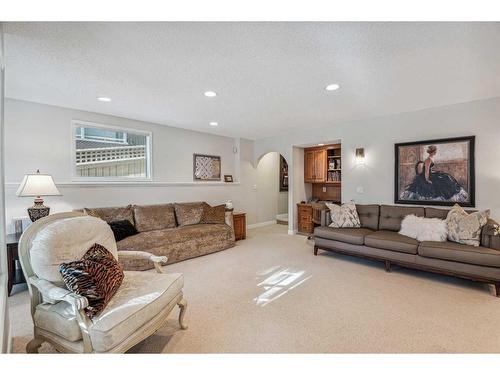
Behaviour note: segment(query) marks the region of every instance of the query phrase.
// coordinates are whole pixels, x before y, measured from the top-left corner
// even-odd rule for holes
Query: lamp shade
[[[57,196],[61,195],[55,184],[51,175],[37,173],[35,174],[27,174],[24,178],[19,187],[16,193],[17,196],[24,197],[51,196]]]

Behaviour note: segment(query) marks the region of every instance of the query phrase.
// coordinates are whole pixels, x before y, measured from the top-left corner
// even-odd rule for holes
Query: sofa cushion
[[[396,206],[382,205],[380,209],[379,230],[387,230],[394,231],[398,232],[401,228],[401,223],[404,217],[408,215],[412,214],[423,217],[425,212],[423,207],[410,207]]]
[[[350,201],[340,205],[329,203],[325,203],[328,209],[330,210],[331,220],[329,227],[336,228],[360,228],[361,225],[355,205],[353,201]]]
[[[201,220],[203,212],[203,202],[191,202],[189,203],[175,203],[175,213],[178,225],[181,227],[183,226],[190,225],[199,224]]]
[[[475,212],[470,214],[466,213],[464,209],[457,204],[449,211],[446,219],[448,230],[448,239],[451,241],[463,244],[476,246],[480,245],[482,227],[487,223],[490,211]]]
[[[357,211],[362,228],[366,228],[374,230],[378,230],[379,220],[380,206],[375,204],[365,205],[356,204]]]
[[[134,236],[129,237],[117,243],[118,250],[147,251],[160,256],[168,256],[168,264],[191,258],[226,249],[235,245],[233,228],[225,224],[196,224],[187,226],[140,233]],[[146,270],[154,267],[152,262],[140,260],[135,261],[125,260],[120,260],[125,270]]]
[[[140,232],[176,227],[176,222],[174,206],[173,204],[160,204],[156,205],[134,205],[133,208],[135,224],[136,229]]]
[[[407,253],[412,254],[417,254],[418,242],[417,240],[408,237],[400,234],[396,232],[390,231],[381,230],[365,236],[365,245],[371,247],[394,251]]]
[[[225,224],[225,204],[211,207],[208,203],[203,203],[203,207],[202,216],[200,222],[202,224]]]
[[[314,236],[348,243],[358,245],[364,245],[364,236],[373,233],[373,231],[369,229],[363,228],[342,228],[320,227],[316,227],[314,231]]]
[[[500,251],[480,246],[479,247],[452,242],[448,241],[449,242],[422,242],[418,249],[418,254],[423,257],[440,259],[491,267],[500,267]]]
[[[181,293],[183,286],[183,275],[177,273],[159,274],[155,273],[130,271],[126,273],[121,287],[103,311],[92,319],[93,323],[89,330],[92,345],[97,352],[102,352],[110,350],[152,320],[163,311],[167,311],[176,301],[176,297]]]
[[[59,266],[61,263],[73,261],[81,258],[91,246],[97,243],[103,246],[117,258],[117,247],[113,233],[109,225],[104,221],[98,218],[90,216],[79,216],[55,221],[47,225],[39,231],[33,239],[30,250],[31,265],[36,275],[40,278],[51,282],[58,286],[64,286],[64,282],[59,270]]]
[[[111,229],[112,230],[116,241],[119,241],[127,237],[134,235],[138,233],[137,229],[127,220],[120,220],[118,221],[110,222],[109,225]]]
[[[83,212],[88,215],[100,218],[105,221],[109,223],[110,222],[122,220],[129,220],[134,225],[134,218],[133,214],[132,205],[129,205],[124,207],[112,207],[90,208],[84,208]]]
[[[442,209],[427,207],[425,207],[425,217],[430,218],[436,218],[445,220],[450,210],[448,209]],[[468,213],[472,213],[477,211],[476,210],[464,210]]]

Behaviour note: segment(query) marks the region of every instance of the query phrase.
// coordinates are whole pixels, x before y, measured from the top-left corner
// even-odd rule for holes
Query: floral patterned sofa
[[[169,264],[223,250],[234,247],[235,241],[232,210],[225,210],[224,223],[212,224],[205,224],[200,222],[203,207],[210,207],[204,202],[189,202],[185,203],[176,203],[149,205],[131,205],[119,207],[86,208],[76,211],[82,211],[99,217],[109,223],[122,220],[128,220],[134,225],[138,233],[116,242],[118,251],[146,251],[158,256],[167,256]],[[146,270],[154,268],[153,263],[146,259],[128,259],[120,261],[126,270]]]

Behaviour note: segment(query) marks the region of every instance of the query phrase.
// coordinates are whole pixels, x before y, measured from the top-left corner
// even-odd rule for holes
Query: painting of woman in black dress
[[[473,167],[473,137],[456,139],[427,141],[422,142],[401,144],[396,145],[396,203],[434,204],[449,205],[456,203],[466,206],[473,206]]]

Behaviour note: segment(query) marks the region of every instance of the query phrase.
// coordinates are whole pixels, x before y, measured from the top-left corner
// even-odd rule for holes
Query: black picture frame
[[[282,192],[287,192],[288,190],[288,164],[285,158],[280,154],[280,163],[279,184],[279,191]]]
[[[419,205],[454,206],[453,205],[458,203],[461,207],[475,207],[475,136],[465,136],[461,137],[428,140],[420,141],[399,143],[395,144],[394,153],[395,157],[394,162],[395,169],[394,176],[394,203],[398,204]],[[428,145],[439,145],[458,142],[468,142],[468,161],[467,159],[468,184],[467,188],[468,198],[466,201],[459,201],[427,200],[418,199],[420,200],[402,199],[401,197],[400,174],[400,148],[402,147]]]

